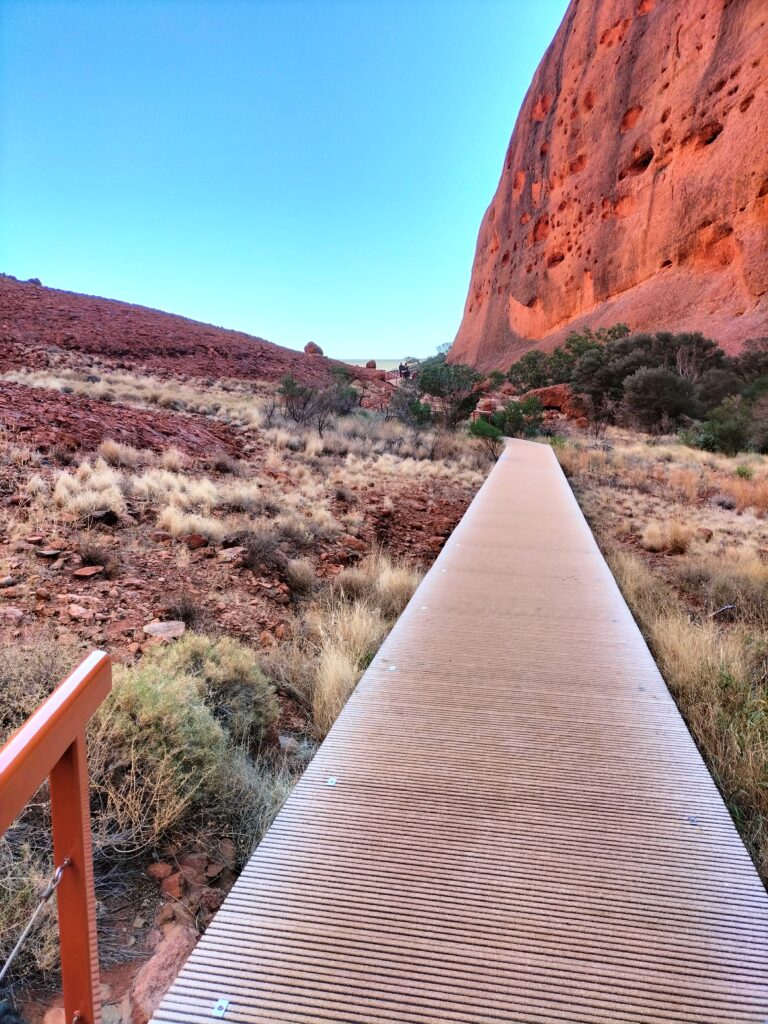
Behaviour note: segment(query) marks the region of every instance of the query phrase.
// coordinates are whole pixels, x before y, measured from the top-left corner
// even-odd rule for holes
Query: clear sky
[[[297,349],[313,339],[331,356],[392,358],[427,354],[454,337],[462,314],[479,223],[498,182],[511,129],[533,73],[565,12],[565,0],[44,0],[0,0],[0,270],[20,278],[37,277],[50,286],[130,301],[248,332]]]

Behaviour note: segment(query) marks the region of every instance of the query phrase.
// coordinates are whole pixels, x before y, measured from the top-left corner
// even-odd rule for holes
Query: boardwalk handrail
[[[57,893],[62,978],[66,1024],[99,1024],[101,1016],[86,747],[86,728],[90,718],[111,690],[111,661],[106,653],[98,651],[91,654],[47,699],[11,737],[0,751],[0,837],[8,829],[45,779],[49,778],[54,857],[57,868],[65,865]]]

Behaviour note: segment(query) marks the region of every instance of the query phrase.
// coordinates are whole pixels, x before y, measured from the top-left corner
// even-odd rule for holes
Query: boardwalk
[[[513,441],[461,522],[156,1015],[158,1023],[210,1024],[217,1000],[229,1000],[223,1019],[233,1022],[451,1022],[764,1024],[768,1019],[768,898],[552,454],[545,445]]]

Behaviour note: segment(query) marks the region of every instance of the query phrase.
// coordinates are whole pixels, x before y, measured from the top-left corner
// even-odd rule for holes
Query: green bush
[[[418,378],[418,386],[420,393],[438,399],[441,407],[441,417],[447,427],[453,428],[470,416],[477,404],[479,396],[475,389],[480,377],[471,367],[459,364],[449,364],[435,361],[422,366]]]
[[[629,334],[629,330],[624,324],[618,324],[608,328],[601,328],[594,331],[588,328],[571,332],[562,345],[557,347],[549,355],[537,349],[532,349],[511,366],[507,375],[508,379],[518,391],[523,392],[547,385],[571,382],[577,362],[586,353],[600,348],[609,342],[622,338]]]
[[[180,826],[212,784],[227,749],[225,733],[201,698],[196,681],[189,676],[170,674],[165,666],[158,662],[134,668],[115,667],[113,690],[94,719],[90,733],[90,761],[92,772],[92,792],[98,805],[94,820],[94,838],[97,849],[123,855],[136,854],[160,841],[168,832]]]
[[[470,424],[468,431],[469,436],[478,441],[479,445],[493,461],[497,460],[504,446],[504,435],[499,428],[487,420],[480,418]]]
[[[278,718],[279,706],[274,688],[261,671],[254,654],[248,647],[231,638],[226,637],[216,640],[192,633],[186,635],[173,645],[149,656],[148,663],[171,676],[183,675],[194,680],[198,694],[211,713],[236,743],[257,749],[268,730]]]
[[[624,381],[623,411],[626,417],[646,431],[653,432],[664,432],[683,415],[689,415],[693,410],[693,387],[689,382],[671,370],[660,367],[645,367],[638,370]]]
[[[752,431],[754,426],[752,418],[750,405],[739,396],[734,396],[728,398],[711,412],[709,416],[702,424],[699,436],[699,446],[710,451],[718,451],[732,456],[749,449]]]
[[[535,437],[539,432],[543,424],[544,412],[542,402],[535,396],[529,396],[520,400],[507,403],[504,408],[493,415],[491,422],[502,434],[512,437]]]

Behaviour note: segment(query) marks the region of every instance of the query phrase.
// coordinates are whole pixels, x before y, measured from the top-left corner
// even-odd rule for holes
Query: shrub
[[[90,733],[89,757],[92,769],[92,789],[99,808],[94,822],[94,840],[98,848],[122,855],[135,854],[158,843],[169,831],[181,825],[215,775],[226,751],[226,736],[200,697],[195,680],[187,676],[169,674],[159,659],[131,669],[115,667],[113,690],[94,719]]]
[[[150,655],[148,661],[169,675],[186,675],[195,681],[198,693],[215,718],[238,744],[243,743],[250,748],[258,748],[268,730],[277,720],[279,709],[274,689],[262,672],[255,655],[247,646],[231,638],[213,639],[193,633],[186,635],[173,645]]]
[[[279,547],[280,539],[275,530],[264,528],[254,528],[238,538],[240,543],[244,548],[242,560],[245,567],[257,571],[263,568],[281,571],[285,568],[287,560],[285,555]]]
[[[537,396],[529,396],[517,401],[509,402],[502,410],[494,414],[491,422],[503,435],[515,437],[533,437],[537,435],[542,427],[544,415],[543,405]]]
[[[315,393],[314,389],[301,385],[292,374],[286,374],[282,380],[277,392],[282,398],[285,416],[298,424],[306,422],[311,414],[312,410],[312,403]]]
[[[285,581],[293,593],[299,595],[305,595],[309,593],[313,590],[316,581],[314,569],[312,565],[308,560],[302,559],[294,559],[289,562],[285,574]]]
[[[738,392],[742,385],[742,381],[734,371],[722,368],[710,368],[701,375],[695,384],[695,398],[700,412],[705,414],[710,410],[721,403],[725,398]]]
[[[431,406],[426,402],[421,401],[416,380],[402,382],[394,391],[390,399],[386,414],[387,418],[393,417],[397,419],[416,430],[424,428],[432,422],[433,414]]]
[[[740,396],[734,396],[724,400],[722,404],[712,410],[708,418],[702,425],[699,440],[700,446],[706,450],[719,451],[732,456],[748,449],[752,427],[751,411],[747,403]]]
[[[462,421],[468,418],[476,406],[479,397],[475,390],[479,375],[469,366],[436,362],[432,362],[422,367],[418,379],[418,386],[421,393],[439,400],[441,408],[441,418],[447,427],[454,428]]]
[[[745,464],[738,465],[735,471],[737,476],[746,480],[751,480],[754,475],[754,470],[749,466]]]
[[[204,606],[195,595],[188,591],[181,591],[170,599],[165,607],[164,612],[170,620],[183,622],[188,628],[199,629],[207,623],[208,615]]]
[[[624,324],[617,324],[609,328],[600,328],[593,332],[590,328],[570,332],[565,342],[548,355],[537,349],[532,349],[511,366],[507,375],[508,379],[519,391],[523,392],[547,385],[571,382],[577,362],[586,353],[602,347],[610,341],[617,340],[629,334],[629,330]]]
[[[645,367],[636,371],[624,381],[623,409],[627,417],[643,429],[652,432],[667,432],[670,426],[682,416],[693,412],[693,389],[690,382],[671,370],[661,367]]]
[[[498,459],[504,446],[504,435],[498,427],[484,419],[480,418],[469,424],[468,435],[478,442],[480,448],[494,461]]]
[[[109,547],[101,541],[99,537],[90,533],[80,535],[75,549],[80,556],[84,566],[103,566],[103,576],[108,579],[114,578],[119,571],[121,563],[119,555],[113,547]]]

